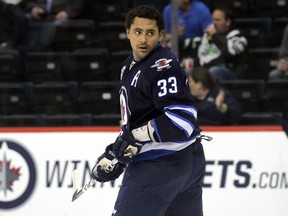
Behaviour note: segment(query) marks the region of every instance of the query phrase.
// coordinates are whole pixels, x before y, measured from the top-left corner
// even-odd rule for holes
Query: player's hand
[[[116,179],[123,173],[126,166],[126,165],[117,161],[115,163],[115,156],[112,151],[112,145],[114,144],[109,144],[106,148],[105,152],[99,157],[96,164],[92,170],[91,177],[96,180],[100,182],[114,181]]]
[[[119,135],[113,145],[113,152],[118,160],[126,164],[131,162],[132,158],[132,156],[138,153],[141,149],[144,144],[144,142],[140,142],[136,140],[131,132],[130,130],[129,132],[129,128],[127,125],[123,125],[125,126],[122,126],[121,131]]]

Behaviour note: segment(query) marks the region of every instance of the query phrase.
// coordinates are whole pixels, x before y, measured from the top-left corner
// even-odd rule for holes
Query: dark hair
[[[217,10],[221,10],[219,11],[223,12],[225,20],[230,20],[231,22],[231,26],[235,25],[234,24],[234,14],[232,10],[224,6],[219,6],[215,8],[214,11]]]
[[[149,19],[154,20],[156,20],[156,24],[159,30],[159,32],[165,30],[165,25],[164,20],[162,15],[155,7],[148,5],[141,5],[129,11],[127,15],[126,16],[125,23],[125,27],[126,29],[130,29],[131,25],[136,17]]]
[[[201,81],[204,87],[207,88],[211,89],[214,85],[215,84],[215,80],[207,68],[203,67],[195,67],[190,75],[192,79],[196,82],[197,82]]]

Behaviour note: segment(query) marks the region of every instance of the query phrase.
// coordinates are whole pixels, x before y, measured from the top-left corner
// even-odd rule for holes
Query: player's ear
[[[163,40],[164,33],[163,29],[162,31],[159,31],[160,42],[161,41]]]
[[[128,29],[126,29],[126,35],[128,39],[130,39],[129,32],[130,34],[130,30]]]

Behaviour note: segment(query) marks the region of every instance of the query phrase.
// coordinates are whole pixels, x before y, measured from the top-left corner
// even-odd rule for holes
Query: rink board
[[[49,216],[53,215],[60,216],[77,216],[81,215],[109,216],[113,210],[113,206],[119,188],[121,184],[121,177],[113,183],[96,184],[94,188],[90,188],[85,194],[74,202],[71,202],[73,192],[71,180],[71,173],[73,169],[78,168],[80,174],[79,179],[81,184],[89,182],[89,172],[98,157],[104,150],[106,145],[114,141],[120,128],[105,128],[93,127],[75,128],[0,128],[0,216]],[[288,198],[288,145],[287,136],[280,127],[256,127],[203,127],[203,134],[213,136],[212,142],[203,141],[206,157],[206,174],[204,179],[203,198],[205,216],[241,216],[245,215],[262,216],[287,216],[288,208],[287,202]]]

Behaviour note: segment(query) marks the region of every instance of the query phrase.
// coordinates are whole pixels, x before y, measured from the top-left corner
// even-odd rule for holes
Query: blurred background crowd
[[[140,0],[0,0],[0,126],[96,126],[119,125],[120,116],[118,97],[119,78],[122,62],[131,51],[124,27],[125,14],[131,8],[141,4],[152,4],[162,12],[166,25],[166,30],[163,36],[162,45],[175,51],[187,74],[191,90],[191,97],[194,97],[201,125],[281,125],[287,133],[288,122],[288,0],[162,0],[156,1]]]

